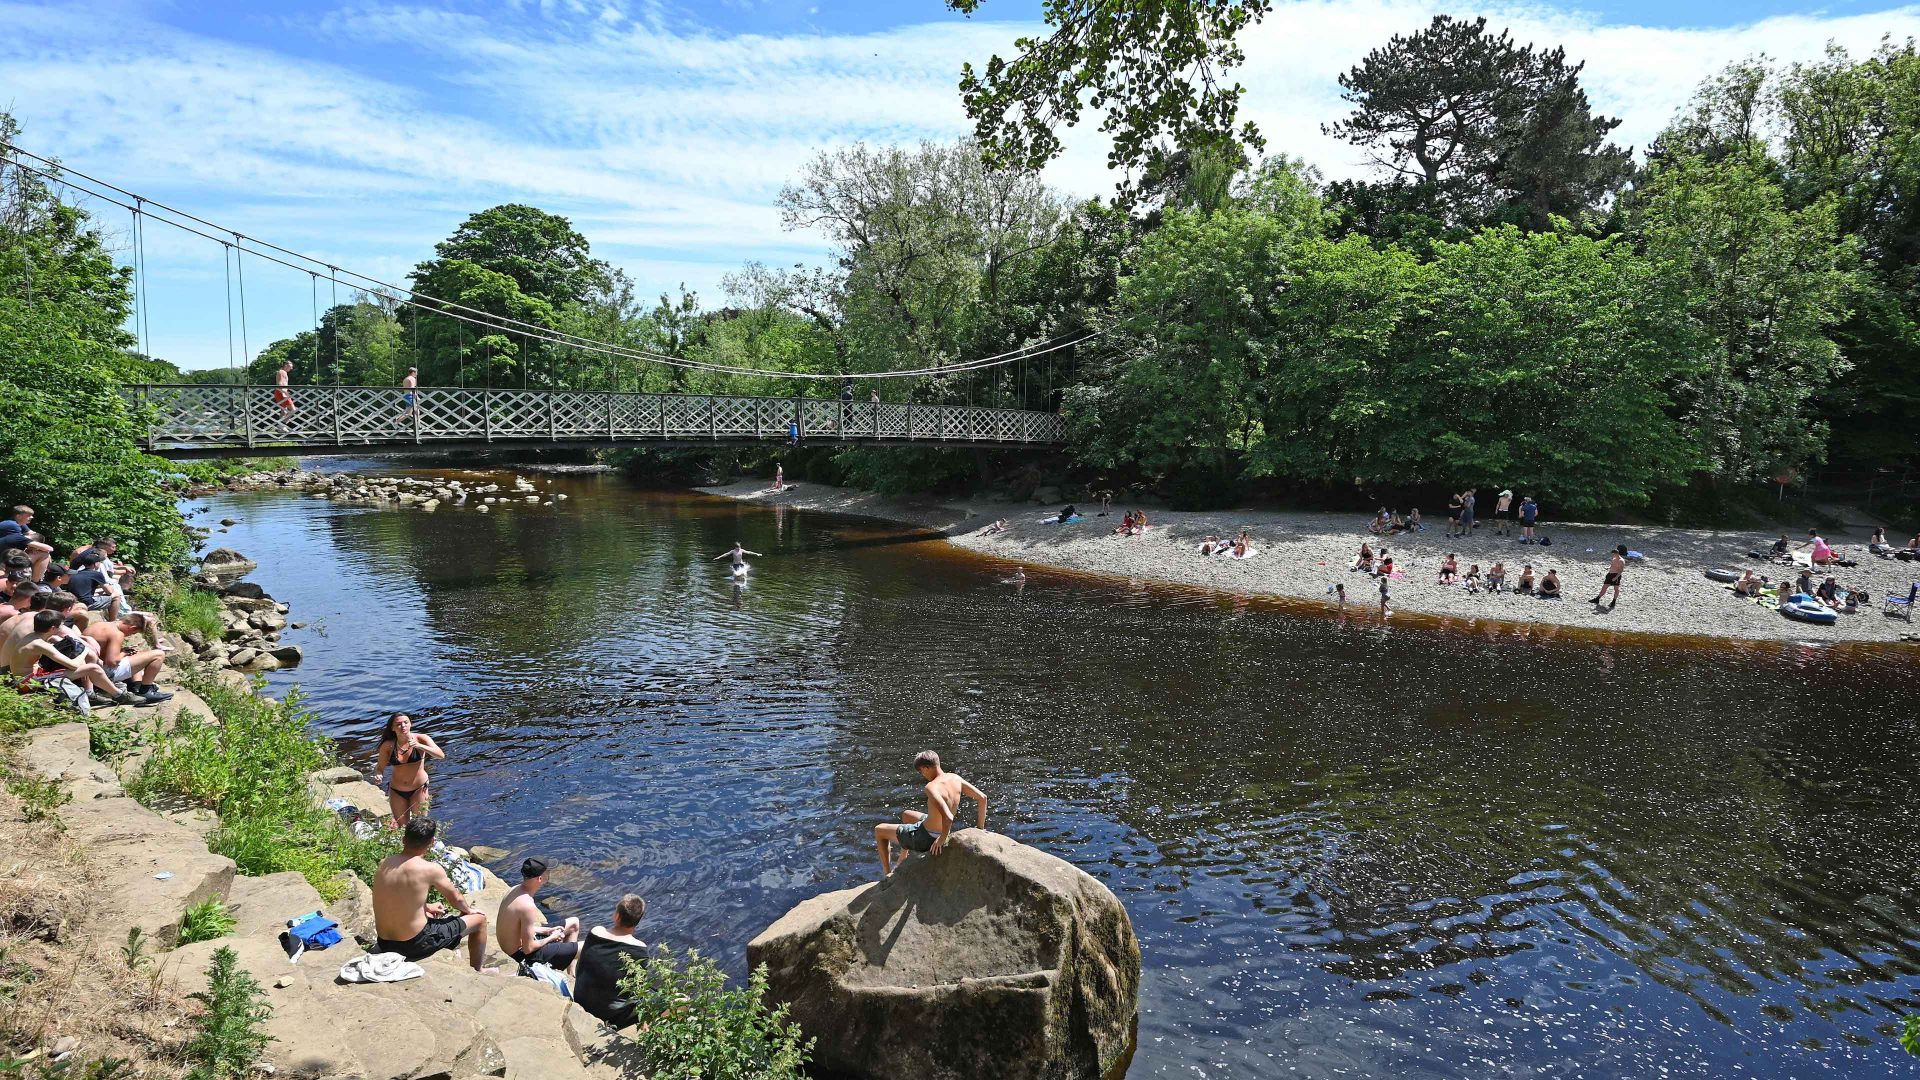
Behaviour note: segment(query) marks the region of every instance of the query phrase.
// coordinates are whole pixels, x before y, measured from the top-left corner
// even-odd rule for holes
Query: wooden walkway
[[[432,452],[500,446],[601,447],[614,444],[682,446],[737,445],[792,441],[914,446],[977,446],[1053,448],[1065,445],[1065,423],[1058,415],[1038,411],[812,399],[429,387],[411,391],[387,387],[294,386],[279,394],[273,386],[169,385],[128,386],[127,393],[148,417],[146,448],[161,457],[180,458],[292,454]]]

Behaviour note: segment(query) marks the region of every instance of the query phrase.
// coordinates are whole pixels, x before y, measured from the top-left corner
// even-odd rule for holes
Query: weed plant
[[[218,638],[224,630],[224,608],[216,594],[193,586],[169,573],[144,573],[136,583],[132,599],[141,610],[151,611],[159,616],[163,626],[176,633],[194,631],[208,638]]]
[[[747,987],[728,989],[725,976],[710,960],[691,949],[683,961],[667,948],[658,946],[647,960],[630,964],[621,985],[625,997],[633,1002],[638,1026],[622,1034],[639,1054],[641,1071],[652,1076],[699,1077],[703,1080],[801,1080],[814,1041],[802,1038],[799,1027],[788,1018],[788,1006],[766,1006],[767,978],[764,966],[753,969]]]
[[[111,1057],[85,1061],[70,1059],[52,1062],[44,1058],[33,1059],[0,1057],[0,1080],[127,1080],[138,1075],[128,1060]]]
[[[208,840],[210,849],[233,859],[242,875],[255,876],[297,870],[328,900],[337,899],[345,886],[337,872],[350,869],[368,882],[378,861],[391,851],[385,840],[355,838],[336,815],[314,804],[308,774],[335,764],[330,745],[311,731],[314,716],[301,705],[297,689],[280,704],[231,687],[203,673],[189,673],[183,681],[206,701],[221,723],[208,725],[184,714],[179,729],[161,739],[128,790],[145,804],[171,794],[216,812],[221,824]]]
[[[71,795],[58,782],[20,774],[8,774],[5,783],[6,789],[21,800],[23,817],[29,822],[57,821],[57,810],[71,800]]]
[[[10,741],[16,737],[37,728],[78,720],[77,714],[56,704],[54,698],[48,695],[12,693],[9,687],[8,692],[0,692],[0,742]]]
[[[234,950],[223,946],[215,952],[208,973],[208,989],[191,995],[203,1008],[193,1020],[195,1035],[186,1047],[190,1080],[236,1080],[247,1075],[273,1039],[261,1027],[273,1014],[256,979],[238,966]]]
[[[178,941],[184,945],[228,936],[236,926],[236,921],[226,910],[222,901],[217,897],[211,897],[191,906],[183,914]]]

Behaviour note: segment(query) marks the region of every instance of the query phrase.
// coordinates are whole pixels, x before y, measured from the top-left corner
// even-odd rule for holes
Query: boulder
[[[65,723],[32,731],[19,753],[19,765],[43,778],[64,783],[74,801],[119,797],[124,794],[117,776],[110,768],[90,757],[90,729],[83,723]]]
[[[297,666],[303,660],[303,653],[298,645],[282,645],[271,650],[269,654],[283,667]]]
[[[219,578],[238,577],[258,568],[258,564],[239,552],[222,547],[209,552],[202,558],[202,571]]]
[[[222,604],[230,611],[250,614],[273,611],[275,606],[274,601],[266,598],[225,597]]]
[[[242,647],[230,653],[227,658],[228,664],[233,667],[244,667],[254,662],[258,657],[258,652],[250,647]]]
[[[263,587],[256,583],[244,581],[229,583],[220,590],[223,597],[234,598],[257,601],[271,599]]]
[[[1058,858],[982,829],[962,829],[939,857],[915,857],[887,882],[817,896],[790,911],[747,945],[749,966],[767,965],[770,999],[791,1005],[793,1019],[817,1041],[813,1063],[824,1072],[867,1078],[950,1078],[977,1077],[1099,1080],[1130,1053],[1140,975],[1140,951],[1127,912],[1103,884]]]
[[[100,925],[121,928],[138,925],[156,948],[169,948],[177,941],[180,918],[188,907],[213,897],[225,898],[236,873],[233,861],[209,852],[201,835],[148,810],[129,798],[102,798],[83,803],[71,803],[60,812],[70,838],[88,852],[99,873]]]

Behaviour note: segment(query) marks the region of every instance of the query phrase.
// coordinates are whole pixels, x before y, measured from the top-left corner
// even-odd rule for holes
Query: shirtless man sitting
[[[54,684],[78,704],[90,689],[110,699],[113,705],[149,705],[145,699],[125,692],[114,686],[100,665],[92,661],[83,646],[69,637],[62,613],[51,608],[31,614],[31,636],[12,650],[7,670],[14,676],[37,683]]]
[[[148,632],[151,628],[151,617],[142,612],[124,612],[117,621],[99,620],[88,626],[83,634],[98,646],[100,663],[112,681],[125,684],[127,691],[155,703],[170,699],[174,695],[159,690],[158,683],[167,654],[165,650],[157,648],[129,652],[125,647],[128,636]]]
[[[988,802],[985,795],[957,774],[942,771],[939,755],[930,750],[918,754],[913,765],[925,782],[927,812],[908,810],[902,813],[903,824],[883,823],[875,826],[874,834],[885,880],[905,860],[910,850],[937,856],[941,852],[955,827],[962,796],[977,803],[977,828],[985,829]],[[898,861],[893,860],[891,849],[896,844],[901,849]]]
[[[495,974],[496,970],[482,967],[486,945],[487,916],[471,909],[442,866],[427,857],[437,835],[438,824],[429,818],[416,816],[410,820],[404,834],[402,851],[381,861],[371,884],[377,936],[376,952],[395,953],[410,961],[420,961],[442,950],[455,949],[465,939],[472,968],[483,974]],[[445,905],[426,902],[429,891],[437,889],[459,914],[448,914]]]
[[[496,940],[502,950],[520,964],[544,963],[559,971],[569,972],[579,952],[580,925],[577,918],[569,918],[562,924],[548,925],[535,899],[537,892],[547,882],[548,865],[540,858],[528,858],[522,865],[522,883],[510,890],[501,903],[496,919]]]

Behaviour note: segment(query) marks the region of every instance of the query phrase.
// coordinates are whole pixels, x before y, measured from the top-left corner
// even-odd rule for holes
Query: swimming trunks
[[[415,395],[411,392],[403,394],[402,399],[403,406],[412,407],[415,402]]]
[[[1607,586],[1619,586],[1621,579],[1621,575],[1617,572],[1610,572],[1605,575],[1603,584],[1603,588]]]
[[[458,947],[468,934],[465,919],[457,914],[428,919],[421,931],[412,938],[401,942],[379,937],[375,951],[395,953],[410,961],[420,961],[438,952]]]
[[[923,823],[917,822],[900,826],[897,833],[897,841],[908,850],[921,853],[929,852],[941,834],[926,827]]]
[[[276,388],[271,395],[276,404],[285,405],[291,405],[292,401],[290,394],[285,388]]]
[[[521,964],[544,963],[556,969],[563,970],[572,964],[580,949],[580,943],[554,940],[542,945],[530,952],[520,951],[509,954],[512,959]]]

